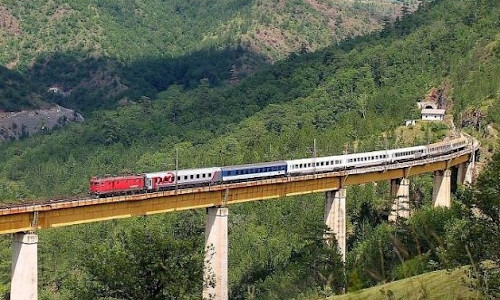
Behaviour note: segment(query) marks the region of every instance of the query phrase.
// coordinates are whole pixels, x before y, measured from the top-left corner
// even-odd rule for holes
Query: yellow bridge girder
[[[353,185],[371,182],[401,178],[448,168],[469,161],[471,154],[467,153],[451,159],[396,169],[369,171],[365,173],[336,172],[294,177],[286,177],[238,183],[151,193],[95,199],[91,198],[87,199],[52,202],[0,209],[0,234],[31,231],[45,228],[58,227],[107,220],[193,209],[221,206],[258,200],[273,199],[290,196],[337,190],[346,185]]]

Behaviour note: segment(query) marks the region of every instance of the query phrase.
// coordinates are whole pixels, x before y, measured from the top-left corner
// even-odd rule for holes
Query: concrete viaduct
[[[228,205],[232,204],[320,192],[324,192],[326,196],[324,216],[325,223],[329,229],[325,234],[326,241],[330,242],[336,237],[344,262],[346,253],[346,186],[386,180],[391,180],[391,194],[394,201],[388,221],[395,221],[399,218],[408,218],[410,214],[409,195],[409,178],[414,175],[433,172],[434,176],[433,202],[434,206],[451,207],[451,186],[452,168],[456,169],[457,184],[471,183],[475,158],[479,145],[473,138],[469,146],[463,150],[445,155],[385,165],[353,169],[344,171],[292,177],[286,177],[212,186],[201,187],[134,195],[103,198],[71,199],[0,208],[0,234],[13,233],[13,247],[11,281],[11,299],[26,300],[37,300],[37,249],[38,237],[35,232],[40,229],[65,226],[84,223],[193,209],[206,208],[207,212],[205,240],[205,255],[203,299],[228,299]]]

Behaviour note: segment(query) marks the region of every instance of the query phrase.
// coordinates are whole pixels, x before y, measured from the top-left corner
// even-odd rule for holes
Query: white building
[[[405,120],[405,126],[412,126],[416,124],[416,120]]]
[[[421,114],[422,120],[427,121],[444,121],[445,109],[435,109],[425,108],[421,110]]]

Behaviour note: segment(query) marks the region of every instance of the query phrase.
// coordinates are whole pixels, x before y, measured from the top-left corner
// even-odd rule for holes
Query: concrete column
[[[434,171],[434,175],[433,199],[432,197],[434,207],[442,206],[445,207],[451,207],[451,170],[447,170],[443,171]]]
[[[465,175],[467,167],[467,163],[464,163],[457,165],[457,185],[461,185],[465,183]]]
[[[394,200],[390,214],[388,220],[394,222],[399,218],[397,217],[408,219],[410,215],[409,192],[409,179],[405,178],[400,178],[402,179],[397,179],[391,180],[391,195]]]
[[[457,166],[457,184],[468,184],[472,183],[473,171],[474,163],[466,163],[468,162],[460,164]]]
[[[228,208],[223,208],[213,207],[207,209],[207,216],[205,238],[204,280],[203,289],[203,299],[228,300]]]
[[[38,236],[34,234],[17,233],[13,235],[13,253],[12,258],[11,281],[10,299],[27,300],[37,300],[38,295],[37,292],[37,250]]]
[[[332,191],[326,192],[326,198],[324,218],[325,224],[328,228],[328,230],[325,234],[326,242],[330,244],[334,236],[336,237],[338,245],[339,251],[342,257],[342,259],[345,263],[346,251],[346,189],[341,189],[337,191]]]

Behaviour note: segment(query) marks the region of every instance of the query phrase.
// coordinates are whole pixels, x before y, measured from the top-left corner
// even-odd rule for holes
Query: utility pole
[[[177,192],[178,186],[178,150],[176,147],[175,152],[175,188]]]
[[[314,139],[313,142],[313,157],[316,158],[317,156],[317,152],[316,139]]]

